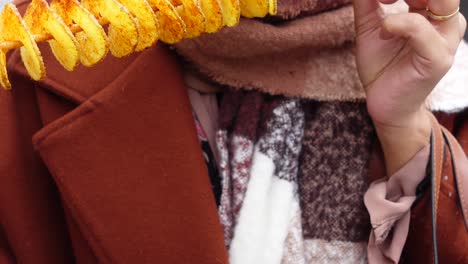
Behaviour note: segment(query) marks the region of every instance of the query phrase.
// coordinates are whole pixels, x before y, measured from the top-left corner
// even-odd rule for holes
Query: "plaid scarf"
[[[372,126],[363,103],[337,102],[322,103],[269,95],[258,92],[230,91],[225,93],[220,109],[221,123],[217,136],[217,144],[220,156],[220,170],[222,181],[222,194],[219,212],[224,231],[226,243],[230,251],[230,263],[311,263],[331,261],[366,261],[365,247],[370,228],[368,215],[361,198],[368,186],[367,175],[367,164],[370,154],[373,132]]]
[[[362,198],[369,185],[367,171],[374,131],[364,103],[365,95],[358,78],[353,51],[354,25],[352,8],[347,0],[279,0],[278,16],[262,20],[243,19],[238,27],[226,29],[221,32],[182,42],[175,46],[176,51],[188,62],[186,74],[196,81],[195,87],[229,87],[235,90],[225,92],[220,111],[220,127],[216,136],[222,185],[219,212],[227,246],[230,252],[230,262],[234,264],[280,263],[284,264],[311,263],[367,263],[366,246],[370,230],[369,217]],[[468,47],[463,43],[452,70],[442,81],[428,100],[428,106],[434,110],[454,110],[467,105],[464,82],[461,74],[468,60]]]

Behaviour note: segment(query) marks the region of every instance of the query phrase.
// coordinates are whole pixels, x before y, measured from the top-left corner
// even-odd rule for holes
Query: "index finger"
[[[445,37],[451,47],[457,47],[462,37],[460,33],[460,21],[459,14],[458,14],[448,19],[440,21],[433,21],[441,35]],[[428,0],[427,8],[432,14],[440,16],[448,16],[453,14],[458,11],[460,4],[460,0]]]
[[[427,5],[427,0],[405,0],[406,4],[411,8],[416,9],[425,9]],[[388,4],[392,4],[397,2],[401,0],[378,0],[381,2],[379,3]]]
[[[452,14],[457,11],[460,5],[460,0],[428,0],[427,2],[427,6],[430,11],[436,15],[445,16],[447,16]]]

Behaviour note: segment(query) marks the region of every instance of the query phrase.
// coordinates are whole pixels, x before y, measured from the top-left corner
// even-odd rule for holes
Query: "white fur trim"
[[[277,264],[281,263],[283,253],[283,249],[288,230],[290,217],[290,213],[294,197],[294,188],[293,183],[274,176],[275,166],[272,160],[267,156],[257,150],[255,150],[251,175],[246,194],[235,230],[230,250],[230,264]]]
[[[434,111],[451,112],[458,112],[468,107],[468,45],[464,40],[459,47],[452,68],[441,81],[429,97],[427,102],[428,108]]]

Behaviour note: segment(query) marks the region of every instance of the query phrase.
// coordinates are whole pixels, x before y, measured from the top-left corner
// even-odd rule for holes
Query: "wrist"
[[[388,125],[374,120],[374,124],[385,158],[387,170],[387,174],[389,177],[402,167],[424,147],[430,142],[431,128],[431,124],[427,110],[422,110],[410,115],[396,125]]]

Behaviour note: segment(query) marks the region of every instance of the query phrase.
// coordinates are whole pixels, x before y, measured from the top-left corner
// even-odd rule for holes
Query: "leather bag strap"
[[[458,142],[452,134],[446,129],[442,127],[442,129],[446,143],[448,146],[451,153],[452,160],[453,173],[456,185],[457,194],[461,207],[465,225],[467,231],[468,233],[468,175],[462,175],[462,172],[468,171],[468,169],[464,169],[468,166],[468,161],[466,155],[462,149]],[[463,170],[460,168],[464,168]]]
[[[444,140],[441,128],[436,118],[431,114],[431,124],[432,128],[431,141],[431,184],[432,188],[431,193],[432,215],[432,226],[433,248],[433,260],[435,264],[438,264],[437,235],[437,218],[438,204],[439,198],[443,164],[444,158]]]
[[[438,204],[440,191],[440,187],[442,176],[442,172],[444,157],[444,139],[441,127],[438,122],[436,118],[431,114],[432,135],[431,139],[432,155],[431,159],[432,163],[433,194],[435,199],[434,204],[435,215],[437,215],[438,209]]]
[[[466,229],[468,233],[468,175],[462,175],[461,171],[468,171],[468,161],[466,155],[456,139],[447,129],[440,125],[435,117],[431,115],[432,132],[431,141],[431,172],[432,190],[431,194],[432,206],[432,230],[434,259],[434,263],[438,264],[437,237],[437,217],[439,197],[441,186],[441,182],[443,170],[444,154],[445,145],[447,145],[450,153],[454,179],[455,180],[457,197],[460,203]]]

